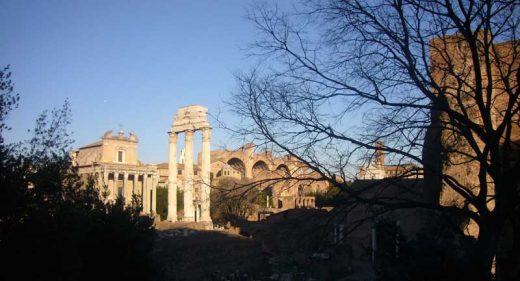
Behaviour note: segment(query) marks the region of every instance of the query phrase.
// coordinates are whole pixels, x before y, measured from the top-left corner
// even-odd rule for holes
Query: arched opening
[[[263,161],[261,159],[254,164],[252,168],[253,176],[254,177],[258,176],[264,173],[269,171],[268,165]]]
[[[228,160],[227,163],[229,165],[235,170],[240,173],[243,178],[245,175],[245,166],[243,161],[237,158],[232,158]]]
[[[279,176],[289,176],[290,174],[289,169],[285,164],[281,164],[277,166],[276,171]]]

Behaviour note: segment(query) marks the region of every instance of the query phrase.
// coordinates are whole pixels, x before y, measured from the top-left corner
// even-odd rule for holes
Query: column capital
[[[211,135],[211,129],[210,127],[206,127],[201,129],[202,133],[202,140],[205,141],[210,141]]]
[[[185,141],[189,140],[190,142],[193,138],[194,130],[186,130],[185,133],[185,139],[186,139]]]
[[[178,134],[177,132],[169,131],[168,134],[169,135],[169,139],[170,143],[174,142],[175,143],[177,142]]]

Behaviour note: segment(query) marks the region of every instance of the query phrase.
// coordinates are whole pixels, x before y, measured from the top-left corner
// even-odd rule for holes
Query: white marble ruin
[[[179,108],[169,132],[169,163],[168,198],[168,213],[167,220],[173,222],[177,221],[177,190],[178,186],[177,175],[177,142],[179,133],[185,133],[184,186],[184,214],[183,221],[211,223],[210,210],[210,148],[211,128],[206,116],[208,109],[205,107],[196,105]],[[202,157],[200,178],[201,182],[200,189],[199,200],[194,200],[194,192],[193,153],[193,135],[196,130],[202,131],[202,149],[201,153]]]

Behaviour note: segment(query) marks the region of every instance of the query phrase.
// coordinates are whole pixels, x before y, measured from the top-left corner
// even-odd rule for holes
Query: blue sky
[[[67,97],[71,102],[73,119],[70,129],[74,134],[75,148],[98,140],[105,131],[112,129],[116,131],[122,126],[123,130],[135,132],[139,138],[139,159],[150,164],[167,161],[167,132],[177,108],[191,104],[205,105],[214,114],[226,110],[223,102],[235,88],[234,72],[247,69],[252,62],[245,55],[244,48],[253,41],[256,32],[252,24],[245,19],[246,11],[252,2],[243,0],[229,1],[112,1],[93,0],[81,1],[50,0],[46,1],[0,0],[0,68],[10,63],[16,90],[21,96],[19,108],[12,112],[7,122],[14,129],[6,135],[7,141],[17,141],[27,138],[27,129],[33,128],[36,117],[43,110],[61,106]],[[226,132],[215,127],[212,148],[216,148],[231,143]],[[233,116],[226,113],[222,116],[226,122],[233,123]]]

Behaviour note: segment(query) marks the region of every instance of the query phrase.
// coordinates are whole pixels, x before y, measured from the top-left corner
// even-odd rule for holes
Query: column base
[[[200,222],[201,222],[208,223],[206,222],[212,223],[212,219],[209,217],[202,217],[201,219],[200,217]]]
[[[207,221],[200,221],[199,223],[204,226],[202,227],[206,230],[213,230],[213,224],[211,220]]]
[[[170,222],[174,222],[178,221],[178,217],[176,211],[167,213],[166,220]],[[168,206],[168,209],[171,210],[176,210],[176,207],[170,206]]]

